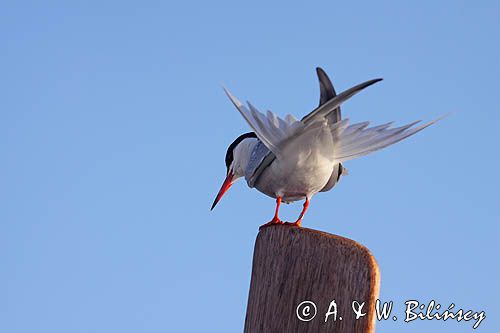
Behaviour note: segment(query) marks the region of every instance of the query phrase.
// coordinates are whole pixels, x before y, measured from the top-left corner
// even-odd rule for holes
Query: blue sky
[[[242,100],[250,100],[259,108],[301,117],[318,103],[318,86],[314,68],[322,65],[339,91],[376,76],[386,79],[345,103],[343,115],[355,121],[370,120],[377,124],[392,120],[402,123],[418,119],[430,120],[452,111],[451,116],[421,133],[384,151],[346,163],[350,172],[333,191],[315,196],[303,225],[354,239],[369,247],[381,267],[381,299],[393,301],[400,314],[406,299],[431,300],[487,313],[478,331],[499,332],[498,305],[500,273],[498,237],[499,228],[498,81],[500,74],[500,4],[494,1],[346,2],[328,1],[293,5],[288,2],[100,2],[7,2],[0,4],[0,154],[0,332],[234,332],[243,330],[253,247],[259,225],[271,219],[275,202],[242,183],[236,184],[211,213],[209,207],[225,175],[224,156],[228,144],[248,127],[220,89],[224,85]],[[417,321],[407,324],[401,321],[377,323],[380,332],[471,332],[471,323]],[[284,218],[293,219],[301,209],[300,202],[282,208]]]

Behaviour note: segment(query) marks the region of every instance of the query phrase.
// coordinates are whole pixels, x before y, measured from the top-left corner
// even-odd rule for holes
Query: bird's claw
[[[260,226],[259,229],[260,230],[267,227],[277,225],[283,225],[293,227],[301,227],[302,220],[300,219],[295,222],[284,222],[282,221],[278,218],[272,218],[274,219],[269,222]]]
[[[301,224],[302,220],[300,219],[295,222],[285,222],[284,225],[288,226],[297,227],[301,227]]]
[[[274,217],[271,221],[267,223],[260,226],[259,229],[260,230],[262,229],[270,226],[284,224],[284,222],[279,219],[280,218]]]

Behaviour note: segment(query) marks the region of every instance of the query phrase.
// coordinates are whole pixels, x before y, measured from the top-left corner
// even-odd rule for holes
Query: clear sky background
[[[370,120],[377,124],[393,120],[400,124],[419,119],[430,120],[453,111],[450,117],[409,139],[383,151],[345,164],[350,172],[333,191],[315,196],[303,225],[358,240],[372,251],[381,267],[381,299],[395,301],[395,312],[403,316],[405,299],[435,300],[446,307],[453,302],[460,308],[486,311],[487,317],[477,332],[499,332],[499,175],[499,148],[500,6],[498,1],[349,2],[345,1],[303,2],[299,5],[262,1],[158,2],[88,1],[84,2],[4,1],[0,6],[0,332],[237,332],[243,329],[254,241],[259,227],[273,216],[274,200],[246,187],[243,181],[235,185],[212,213],[208,210],[225,175],[224,154],[229,143],[249,128],[221,90],[223,84],[242,100],[251,100],[258,108],[299,117],[313,109],[319,100],[315,66],[323,66],[339,92],[375,76],[386,79],[345,103],[342,114],[354,121]],[[471,332],[472,322],[405,322],[378,322],[379,332]],[[283,218],[295,219],[302,206],[298,203],[283,207]]]

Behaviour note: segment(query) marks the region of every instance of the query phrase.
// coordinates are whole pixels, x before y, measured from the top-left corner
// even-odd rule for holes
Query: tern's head
[[[255,132],[250,132],[241,135],[230,144],[227,150],[225,160],[227,171],[226,177],[212,205],[211,210],[212,210],[225,193],[238,178],[244,176],[246,167],[248,164],[251,152],[257,142],[257,138]]]

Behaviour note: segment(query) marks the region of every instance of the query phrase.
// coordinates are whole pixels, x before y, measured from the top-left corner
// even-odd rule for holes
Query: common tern
[[[414,127],[419,121],[395,128],[391,127],[392,122],[370,127],[368,122],[350,124],[348,119],[342,119],[340,105],[362,90],[382,80],[381,78],[373,79],[357,85],[337,95],[329,78],[321,68],[316,68],[320,86],[320,101],[319,106],[300,120],[291,115],[281,118],[269,111],[265,114],[256,109],[249,101],[246,106],[224,88],[226,94],[253,131],[241,135],[230,144],[227,150],[225,160],[227,170],[226,177],[212,205],[211,211],[226,192],[237,179],[244,177],[248,186],[276,199],[276,207],[273,219],[260,227],[284,223],[278,216],[280,204],[292,202],[305,199],[303,208],[296,222],[284,224],[300,227],[312,197],[317,193],[331,190],[347,172],[342,163],[384,148],[411,136],[438,121],[439,119]]]

